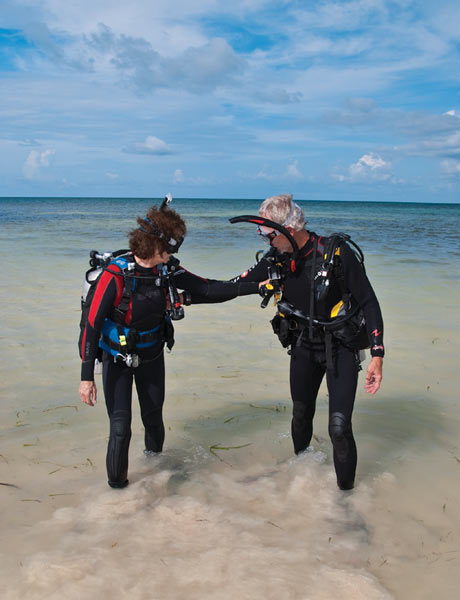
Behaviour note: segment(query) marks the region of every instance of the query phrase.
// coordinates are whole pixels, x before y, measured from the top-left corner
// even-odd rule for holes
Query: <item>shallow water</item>
[[[312,451],[293,458],[289,431],[288,357],[269,330],[273,307],[261,310],[255,296],[220,305],[187,307],[185,319],[176,326],[176,347],[167,357],[166,442],[163,456],[144,457],[138,407],[135,402],[130,459],[130,487],[111,491],[105,483],[105,454],[108,426],[102,395],[93,410],[78,401],[79,368],[77,350],[80,287],[89,249],[107,250],[124,246],[124,234],[150,203],[144,200],[0,200],[0,243],[5,257],[6,276],[0,284],[2,356],[1,368],[0,482],[18,487],[0,486],[2,511],[0,576],[4,598],[112,597],[194,599],[261,598],[312,599],[456,598],[459,584],[460,462],[456,341],[459,331],[457,312],[460,285],[458,232],[459,206],[305,203],[311,228],[323,233],[339,230],[349,231],[366,252],[367,270],[380,299],[385,319],[387,353],[383,387],[375,398],[364,395],[362,375],[353,419],[359,457],[356,489],[351,494],[337,491],[327,430],[327,389],[320,390]],[[256,201],[188,201],[177,201],[177,207],[187,219],[190,233],[181,252],[182,263],[199,274],[228,278],[249,266],[259,245],[249,225],[228,225],[227,217],[257,211]]]

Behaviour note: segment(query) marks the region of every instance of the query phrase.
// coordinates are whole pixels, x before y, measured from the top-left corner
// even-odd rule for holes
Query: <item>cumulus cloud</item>
[[[294,160],[292,163],[287,166],[286,175],[286,177],[294,179],[301,179],[303,178],[303,174],[299,171],[298,166],[298,160]]]
[[[88,55],[84,44],[82,44],[79,37],[72,36],[65,32],[53,32],[44,22],[36,21],[31,21],[23,28],[22,33],[26,41],[40,51],[40,56],[34,58],[42,61],[45,57],[50,61],[56,65],[66,67],[80,71],[84,71],[88,72],[93,70],[93,59]]]
[[[40,174],[41,170],[50,166],[50,157],[55,154],[55,150],[46,150],[42,152],[32,150],[29,154],[23,166],[23,172],[24,176],[28,179],[33,179],[37,178]]]
[[[143,38],[124,35],[117,35],[106,25],[100,23],[98,32],[85,38],[89,48],[96,52],[102,59],[109,62],[124,82],[142,92],[148,92],[158,88],[179,88],[195,93],[204,93],[220,86],[228,85],[236,75],[244,70],[245,60],[238,56],[224,39],[217,37],[200,46],[188,48],[178,55],[172,57],[163,55],[154,49],[149,41]]]
[[[136,154],[164,155],[173,153],[170,146],[162,140],[154,136],[147,136],[144,142],[140,143],[134,143],[122,149],[125,152]]]
[[[350,166],[350,174],[353,176],[359,176],[367,174],[370,172],[376,172],[388,168],[388,163],[378,155],[372,153],[364,155],[355,163]]]
[[[181,169],[176,169],[173,176],[173,183],[180,183],[184,181],[184,177],[183,172]]]
[[[379,155],[371,152],[371,153],[363,155],[357,162],[350,165],[346,173],[335,173],[334,178],[342,182],[369,181],[389,181],[392,177],[390,171],[391,165]]]

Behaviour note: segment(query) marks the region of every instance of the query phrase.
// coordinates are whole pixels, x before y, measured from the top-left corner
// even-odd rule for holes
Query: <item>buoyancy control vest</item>
[[[315,237],[313,256],[308,262],[304,264],[304,268],[311,268],[310,289],[310,310],[308,315],[282,299],[277,305],[278,311],[271,323],[274,331],[278,336],[283,347],[296,345],[325,343],[327,355],[331,353],[331,342],[333,338],[353,350],[360,350],[370,347],[363,311],[346,286],[342,262],[340,258],[341,246],[346,243],[353,250],[362,269],[364,269],[364,257],[362,251],[348,235],[341,233],[335,233],[327,238],[323,238],[320,242]],[[327,304],[333,286],[338,286],[341,299],[328,309],[329,314],[319,317],[314,310],[318,303]],[[321,253],[321,260],[317,259],[317,253]]]
[[[134,275],[135,263],[134,258],[129,250],[120,250],[113,253],[98,254],[95,250],[90,253],[90,269],[86,272],[81,301],[81,310],[79,348],[81,358],[81,344],[86,324],[98,282],[103,272],[107,271],[123,277],[123,290],[121,299],[118,305],[113,307],[111,314],[104,321],[99,342],[99,352],[97,358],[101,360],[103,350],[115,357],[121,359],[129,366],[136,367],[139,363],[139,354],[151,353],[151,349],[156,346],[159,354],[165,342],[170,351],[174,344],[174,331],[170,314],[166,313],[159,315],[159,323],[154,327],[149,329],[137,328],[126,325],[125,320],[133,294],[135,294],[138,280],[151,280],[152,286],[168,290],[170,297],[172,292],[169,288],[173,285],[171,278],[172,273],[165,267],[159,275],[148,277]],[[177,267],[178,263],[177,259],[171,259],[174,263],[173,271]],[[114,266],[118,268],[112,270]]]

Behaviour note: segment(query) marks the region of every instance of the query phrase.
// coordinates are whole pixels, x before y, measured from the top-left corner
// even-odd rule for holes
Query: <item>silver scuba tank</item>
[[[88,270],[85,277],[82,288],[81,298],[83,304],[86,300],[88,292],[91,286],[91,283],[95,281],[103,271],[102,267],[99,267]]]

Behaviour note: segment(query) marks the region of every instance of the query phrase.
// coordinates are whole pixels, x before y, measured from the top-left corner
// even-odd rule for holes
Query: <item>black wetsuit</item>
[[[145,448],[156,453],[162,450],[165,434],[162,415],[165,388],[164,383],[165,376],[163,351],[164,339],[159,335],[158,343],[144,350],[136,351],[142,361],[137,368],[128,367],[123,363],[114,362],[114,356],[105,351],[103,357],[103,383],[105,399],[110,420],[110,435],[107,454],[107,468],[109,483],[112,487],[122,487],[127,484],[128,452],[131,435],[131,403],[133,377],[135,381],[140,404],[142,421],[145,427]],[[94,365],[104,322],[113,314],[113,309],[119,305],[123,295],[124,279],[118,266],[112,264],[109,269],[119,273],[104,271],[98,282],[91,305],[81,344],[82,364],[81,380],[88,381],[94,380]],[[135,290],[129,301],[129,308],[124,317],[125,325],[138,331],[146,331],[165,324],[166,298],[166,288],[156,286],[151,279],[142,280],[142,276],[151,277],[157,275],[157,269],[145,268],[137,265],[134,274],[139,277],[136,281]],[[190,291],[192,303],[222,302],[243,295],[258,293],[258,283],[242,282],[228,282],[204,279],[185,270],[181,267],[175,275],[174,280],[177,288]]]
[[[303,332],[300,341],[295,335],[291,348],[290,377],[290,387],[293,404],[293,413],[291,429],[295,453],[300,453],[309,446],[313,431],[313,420],[319,388],[325,373],[329,395],[329,432],[334,448],[334,463],[339,487],[346,489],[353,487],[357,460],[356,447],[352,430],[352,414],[357,384],[358,372],[360,368],[356,351],[349,349],[336,340],[332,341],[332,361],[327,359],[324,330],[314,329],[312,338],[307,327]],[[372,356],[383,356],[383,323],[379,304],[370,283],[354,253],[345,243],[340,248],[340,259],[345,286],[362,308],[364,313]],[[311,274],[317,272],[321,263],[327,239],[310,232],[310,238],[300,250],[296,271],[288,274],[283,281],[282,298],[307,315],[311,313]],[[341,287],[336,278],[332,278],[328,294],[323,302],[315,303],[313,314],[321,320],[327,320],[331,310],[342,298]],[[263,257],[255,266],[233,281],[262,281],[266,279],[270,261]],[[316,257],[313,265],[315,243],[317,244]]]

